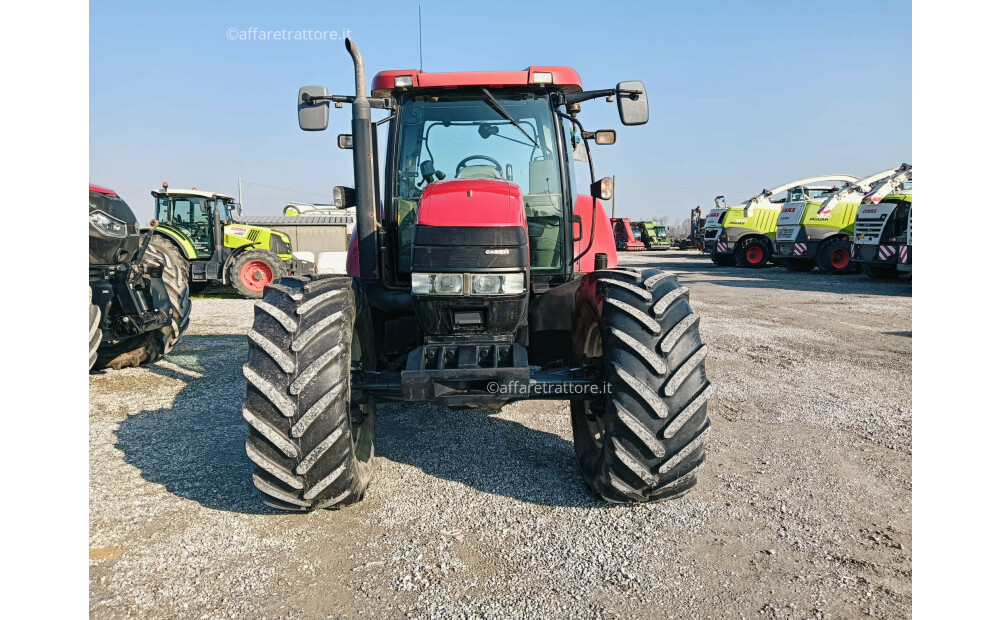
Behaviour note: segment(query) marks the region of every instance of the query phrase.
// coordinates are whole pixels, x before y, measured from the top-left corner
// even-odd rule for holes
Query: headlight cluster
[[[525,293],[525,273],[483,274],[441,273],[437,274],[425,273],[413,273],[411,277],[412,294],[463,295],[513,295]]]
[[[90,213],[90,223],[101,233],[109,237],[122,238],[126,237],[127,231],[125,223],[111,217],[99,211]]]

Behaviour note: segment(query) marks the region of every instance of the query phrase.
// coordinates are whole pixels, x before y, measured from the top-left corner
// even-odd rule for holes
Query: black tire
[[[788,270],[794,272],[807,272],[811,271],[815,268],[816,264],[815,260],[810,258],[785,258],[782,262],[783,266]]]
[[[713,263],[718,266],[733,266],[736,264],[735,255],[729,254],[711,253],[710,256]]]
[[[758,237],[750,237],[737,245],[734,253],[737,267],[746,268],[762,268],[767,266],[771,259],[772,252],[771,243]]]
[[[817,250],[816,263],[821,272],[831,275],[844,275],[857,273],[857,265],[850,260],[851,252],[851,242],[841,238],[829,238],[821,243]]]
[[[673,275],[656,269],[637,271],[621,269],[602,271],[596,288],[603,299],[601,309],[587,301],[574,310],[573,325],[575,361],[602,376],[610,388],[607,395],[591,401],[571,401],[571,409],[574,443],[583,477],[590,489],[605,500],[618,503],[657,501],[681,496],[697,484],[697,471],[705,460],[704,443],[710,428],[707,412],[708,384],[704,363],[707,352],[698,332],[699,317],[689,308],[687,288],[679,285]]]
[[[101,317],[100,309],[93,302],[93,289],[90,289],[89,326],[89,368],[93,368],[97,359],[102,337],[102,330],[100,329]]]
[[[863,271],[866,276],[877,279],[894,279],[898,277],[899,273],[895,266],[865,265],[863,267]]]
[[[187,263],[182,257],[183,264],[174,263],[174,258],[179,255],[176,250],[172,253],[164,252],[155,253],[147,251],[147,257],[157,257],[164,261],[162,279],[167,290],[170,306],[170,323],[163,329],[165,338],[163,354],[167,354],[174,348],[189,325],[191,312],[190,289],[188,280]]]
[[[261,299],[264,295],[264,287],[273,282],[277,282],[287,275],[287,270],[284,263],[275,253],[265,250],[249,250],[243,252],[234,259],[229,270],[228,281],[243,297],[251,299]],[[250,269],[255,265],[262,266],[246,281],[242,275],[245,269]],[[254,283],[248,285],[248,281]],[[254,287],[260,285],[259,289]]]
[[[355,279],[347,276],[316,277],[289,277],[267,287],[263,299],[256,305],[254,325],[249,334],[249,356],[243,371],[247,381],[243,415],[248,425],[247,453],[254,466],[253,481],[262,494],[265,503],[280,510],[305,511],[346,505],[361,500],[372,476],[376,405],[349,405],[351,369],[375,369],[374,346],[370,312]]]
[[[189,283],[190,277],[190,263],[174,243],[168,238],[161,234],[154,234],[150,242],[150,247],[156,250],[169,259],[168,265],[176,266],[182,274],[185,281]]]

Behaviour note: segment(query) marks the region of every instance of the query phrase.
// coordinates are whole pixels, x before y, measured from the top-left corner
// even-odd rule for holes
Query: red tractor
[[[612,218],[611,222],[616,244],[616,249],[628,251],[639,251],[647,249],[640,239],[641,235],[641,230],[639,230],[640,237],[636,237],[636,231],[638,226],[632,224],[630,218]]]
[[[243,414],[248,424],[247,452],[254,465],[253,480],[267,504],[285,510],[303,511],[341,506],[361,500],[372,476],[377,402],[430,401],[458,409],[495,409],[515,399],[570,400],[572,432],[583,478],[595,494],[611,502],[645,502],[679,496],[695,485],[709,429],[704,347],[686,288],[660,269],[618,269],[614,235],[600,200],[610,200],[611,178],[595,180],[592,165],[589,195],[575,195],[573,149],[614,142],[614,131],[585,132],[578,119],[581,102],[599,98],[616,99],[622,124],[639,126],[648,120],[646,92],[641,81],[622,82],[610,89],[585,91],[576,72],[566,67],[534,66],[522,71],[436,73],[406,70],[378,72],[368,97],[362,56],[351,40],[347,41],[355,66],[355,95],[329,95],[324,86],[302,87],[298,97],[299,127],[310,132],[327,128],[330,103],[352,107],[351,133],[339,136],[340,148],[353,149],[355,188],[336,188],[338,207],[357,206],[357,224],[349,245],[348,276],[288,277],[268,286],[256,309],[244,374],[248,383]],[[376,125],[388,122],[385,144],[377,145]],[[385,154],[385,174],[379,172],[379,147]],[[372,109],[388,112],[373,124]]]

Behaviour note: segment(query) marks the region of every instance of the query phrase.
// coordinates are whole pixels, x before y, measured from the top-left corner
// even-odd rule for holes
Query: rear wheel
[[[712,253],[711,252],[710,256],[713,263],[718,266],[734,266],[736,263],[734,255],[730,254]]]
[[[807,258],[785,258],[782,262],[783,265],[787,270],[795,272],[808,272],[815,268],[816,263],[813,259]]]
[[[162,278],[167,291],[170,304],[170,323],[162,329],[165,337],[163,354],[169,353],[179,341],[189,324],[191,309],[190,293],[187,270],[187,262],[183,259],[179,259],[184,262],[180,264],[174,261],[179,254],[175,251],[171,253],[163,252],[158,254],[165,262]]]
[[[872,265],[865,265],[863,268],[864,273],[869,277],[877,279],[893,279],[898,277],[899,273],[894,265],[890,266]]]
[[[249,334],[249,356],[243,370],[247,387],[243,413],[248,425],[247,453],[254,466],[253,480],[268,505],[284,510],[299,511],[337,507],[361,500],[372,476],[376,405],[351,405],[350,400],[351,373],[375,368],[374,345],[370,313],[355,279],[343,276],[314,278],[290,277],[268,287],[256,307],[254,325]]]
[[[102,330],[100,329],[101,315],[100,309],[93,302],[93,289],[90,289],[89,326],[89,367],[93,368],[97,359],[102,337]]]
[[[596,288],[603,301],[600,307],[584,302],[574,310],[574,352],[577,362],[604,378],[609,393],[592,401],[571,401],[571,410],[574,444],[586,485],[602,498],[617,503],[655,501],[679,496],[697,484],[696,472],[705,460],[704,443],[710,428],[707,412],[708,382],[703,365],[707,352],[698,332],[699,317],[689,308],[687,288],[679,285],[674,276],[656,269],[637,271],[618,269],[601,278]]]
[[[771,258],[771,244],[763,239],[756,237],[752,237],[738,245],[735,251],[736,266],[747,268],[761,268],[766,266]]]
[[[168,258],[168,266],[175,266],[179,271],[185,281],[190,280],[190,263],[173,242],[161,234],[154,233],[149,246]]]
[[[275,253],[265,250],[248,250],[239,255],[233,262],[228,275],[230,283],[240,294],[247,298],[256,299],[263,298],[265,286],[284,278],[287,272],[283,262]]]
[[[820,270],[826,274],[841,275],[857,272],[856,265],[850,261],[850,242],[840,238],[833,238],[825,241],[820,245],[817,251],[816,262]]]

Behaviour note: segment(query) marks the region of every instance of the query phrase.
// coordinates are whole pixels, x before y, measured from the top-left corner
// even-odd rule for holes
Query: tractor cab
[[[232,219],[232,214],[236,207],[235,202],[231,197],[206,191],[169,189],[165,182],[163,190],[151,192],[155,199],[155,216],[164,232],[171,229],[182,239],[189,258],[206,259],[212,256],[220,230],[216,228],[215,214],[218,213],[222,225]]]
[[[527,85],[522,87],[488,88],[481,86],[443,90],[407,90],[399,93],[399,107],[395,121],[396,143],[390,169],[386,223],[396,261],[396,279],[403,282],[413,272],[414,237],[419,221],[435,225],[425,217],[418,218],[418,206],[432,191],[437,200],[424,200],[425,207],[434,208],[464,193],[468,205],[457,208],[452,226],[510,225],[500,213],[493,215],[502,219],[490,222],[486,210],[471,200],[477,192],[506,196],[504,208],[523,208],[530,255],[530,269],[535,273],[558,273],[569,263],[572,244],[565,221],[574,206],[569,198],[575,194],[570,170],[572,139],[568,121],[558,118],[546,89]]]

